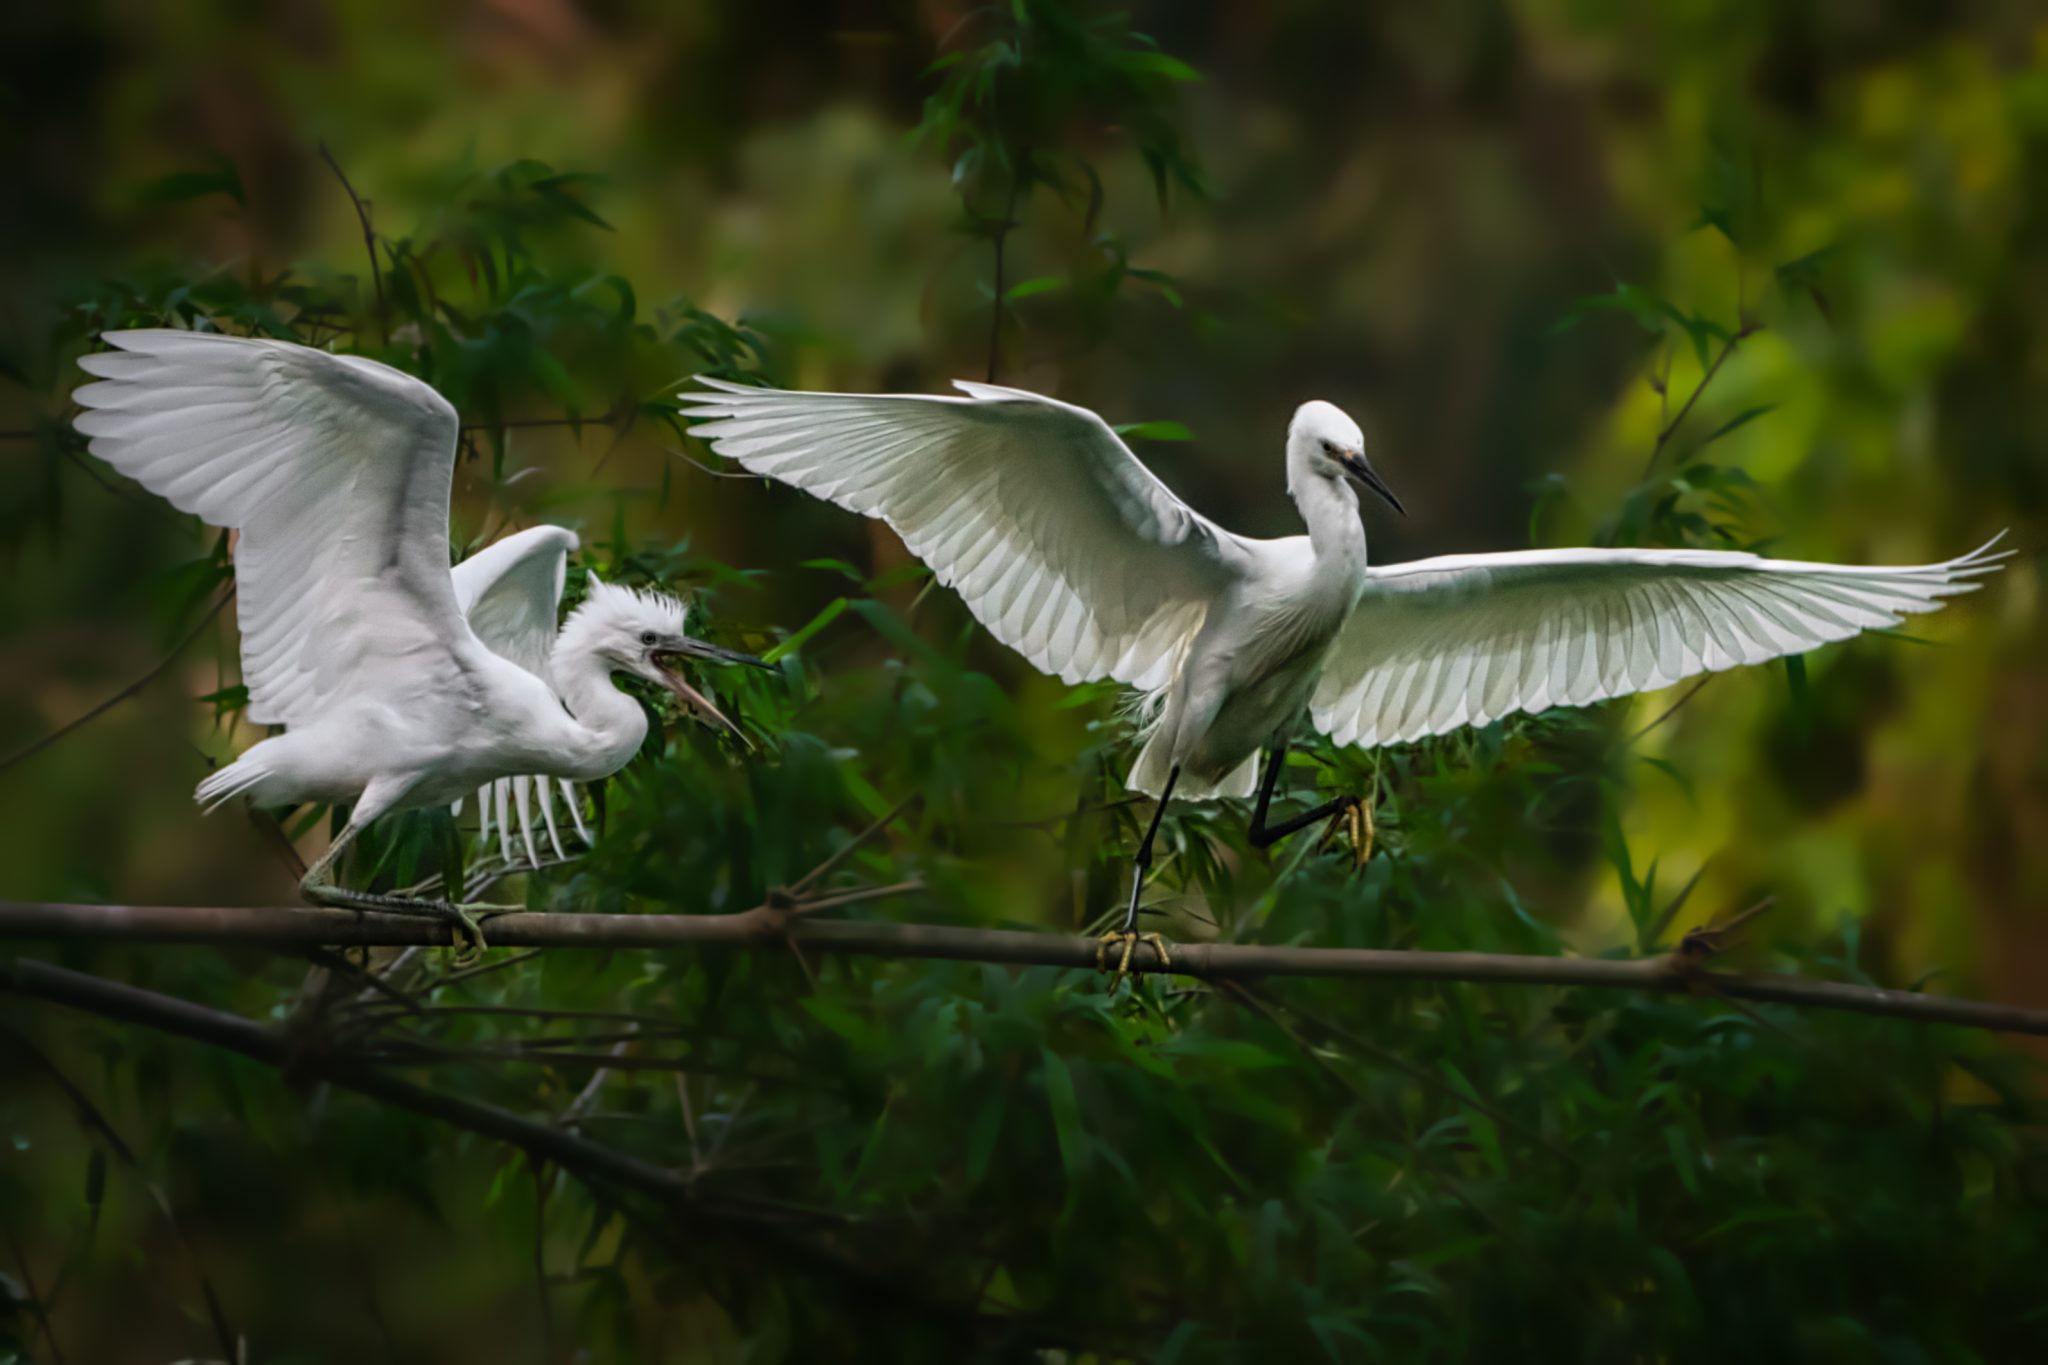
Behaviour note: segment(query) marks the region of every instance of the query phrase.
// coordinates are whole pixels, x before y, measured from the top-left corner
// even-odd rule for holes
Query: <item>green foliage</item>
[[[1106,200],[1104,177],[1096,164],[1105,129],[1114,129],[1144,163],[1162,215],[1173,193],[1198,197],[1207,193],[1198,166],[1177,125],[1177,87],[1201,79],[1196,71],[1131,26],[1127,14],[1098,12],[1068,0],[1016,0],[1009,6],[987,6],[962,22],[963,45],[933,61],[926,74],[939,77],[910,141],[937,148],[951,159],[951,180],[962,202],[964,231],[992,243],[995,281],[983,292],[994,314],[988,367],[991,380],[997,371],[1003,319],[1017,301],[1069,288],[1066,276],[1047,274],[1007,285],[1004,252],[1008,235],[1022,223],[1038,188],[1049,189],[1077,215],[1093,246],[1077,285],[1080,306],[1097,331],[1127,280],[1149,284],[1177,308],[1181,300],[1172,278],[1163,271],[1130,267],[1125,246],[1115,233],[1097,230]]]
[[[1582,989],[1279,980],[1253,987],[796,953],[497,951],[478,970],[427,953],[307,961],[284,954],[66,944],[66,964],[273,1024],[301,1055],[348,1052],[438,1090],[491,1104],[687,1177],[693,1204],[681,1215],[603,1181],[573,1179],[472,1133],[142,1029],[8,1001],[0,1041],[0,1351],[51,1359],[224,1357],[246,1335],[252,1359],[2003,1360],[2027,1358],[2048,1325],[2048,1156],[2037,1072],[2003,1043],[1884,1019]],[[629,201],[610,181],[522,158],[377,177],[366,253],[353,203],[309,156],[322,216],[341,225],[293,266],[270,252],[124,254],[0,346],[11,395],[34,411],[0,546],[71,566],[63,608],[175,642],[231,585],[227,539],[131,494],[86,455],[65,419],[72,364],[100,329],[160,324],[286,337],[375,357],[433,381],[463,413],[455,550],[465,555],[517,522],[572,523],[606,580],[689,589],[696,629],[763,655],[776,672],[718,674],[718,701],[748,735],[721,737],[647,691],[646,751],[599,791],[600,839],[586,855],[492,892],[568,913],[735,914],[831,864],[813,888],[825,897],[914,885],[821,914],[1082,933],[1118,912],[1144,808],[1121,782],[1132,722],[1115,688],[1047,683],[995,648],[921,566],[898,562],[849,518],[695,473],[667,398],[687,374],[815,380],[836,365],[878,388],[888,358],[697,304],[621,243],[686,197]],[[1242,810],[1178,806],[1166,817],[1148,924],[1176,940],[1530,953],[1644,954],[1765,891],[1799,900],[1799,866],[1781,848],[1850,824],[1843,796],[1902,703],[1885,664],[1788,661],[1685,747],[1663,747],[1624,706],[1538,715],[1374,754],[1309,740],[1284,773],[1284,804],[1369,794],[1378,843],[1363,869],[1311,832],[1265,853],[1248,845]],[[916,140],[951,163],[969,239],[1031,255],[978,303],[1082,356],[1093,383],[1111,321],[1154,315],[1143,387],[1119,414],[1175,413],[1117,428],[1173,476],[1225,463],[1241,408],[1293,401],[1333,365],[1393,364],[1394,344],[1325,344],[1256,253],[1203,269],[1245,322],[1218,329],[1184,309],[1183,282],[1134,264],[1109,149],[1135,152],[1161,206],[1204,190],[1178,121],[1195,69],[1094,7],[1034,1],[973,11],[934,66]],[[1636,395],[1615,459],[1488,465],[1439,503],[1497,483],[1532,540],[1754,548],[1769,543],[1780,499],[1812,511],[1850,482],[1840,463],[1756,473],[1753,442],[1778,439],[1827,366],[1878,386],[1854,354],[1826,352],[1776,389],[1731,381],[1753,345],[1813,321],[1850,348],[1858,246],[1814,251],[1767,213],[1756,158],[1713,141],[1697,191],[1640,234],[1713,257],[1570,303],[1571,283],[1528,305],[1539,356],[1630,346],[1613,372],[1581,373]],[[1746,959],[1819,977],[1917,988],[1932,957],[1894,924],[1843,913],[1846,863],[1826,844],[1804,903],[1752,928]],[[145,853],[119,870],[98,845],[47,852],[80,896],[179,886],[177,846],[196,838],[186,785],[109,750],[58,749],[35,795],[162,789]],[[365,839],[351,875],[365,886],[474,881],[492,861],[464,848],[474,817],[412,816]],[[202,636],[162,723],[187,767],[249,741],[228,643]],[[262,209],[264,180],[227,157],[186,156],[128,182],[150,214],[219,215],[210,228]],[[1309,128],[1353,127],[1319,103],[1390,74],[1355,58],[1332,17],[1273,74]],[[1236,145],[1289,207],[1274,256],[1312,256],[1324,202],[1267,142]],[[1192,387],[1154,389],[1153,357],[1212,342]],[[1308,259],[1315,309],[1340,312],[1341,261]],[[1460,80],[1449,68],[1421,79],[1432,114]],[[1691,844],[1644,832],[1666,800]],[[714,271],[695,300],[754,297]],[[1717,789],[1758,823],[1714,824]],[[1069,222],[1025,218],[1044,188]],[[294,839],[338,814],[284,817]]]
[[[987,6],[971,20],[969,44],[941,56],[928,70],[940,78],[912,137],[939,147],[953,157],[952,176],[974,221],[1012,217],[1037,187],[1048,187],[1082,211],[1091,230],[1103,206],[1102,178],[1083,150],[1101,127],[1119,128],[1147,167],[1162,212],[1172,192],[1204,194],[1202,177],[1173,120],[1175,86],[1200,79],[1189,65],[1159,50],[1153,39],[1131,27],[1127,15],[1099,13],[1064,0],[1018,0],[1008,7]]]

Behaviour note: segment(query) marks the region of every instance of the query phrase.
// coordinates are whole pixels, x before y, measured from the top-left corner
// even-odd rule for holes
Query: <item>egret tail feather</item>
[[[270,774],[266,767],[249,762],[246,755],[242,760],[230,764],[211,773],[197,785],[194,796],[204,813],[210,814],[236,797],[248,794]]]

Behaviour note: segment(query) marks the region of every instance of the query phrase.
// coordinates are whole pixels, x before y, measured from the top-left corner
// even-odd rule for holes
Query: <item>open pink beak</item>
[[[670,662],[668,657],[655,660],[665,686],[691,710],[707,721],[728,730],[751,748],[753,744],[750,738],[703,694],[691,685]]]

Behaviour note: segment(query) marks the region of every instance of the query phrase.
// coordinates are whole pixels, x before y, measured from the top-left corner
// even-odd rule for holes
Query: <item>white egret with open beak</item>
[[[639,749],[649,726],[643,706],[613,683],[621,672],[661,684],[717,725],[732,725],[677,669],[682,662],[761,663],[689,636],[677,598],[598,583],[557,633],[556,618],[573,532],[541,526],[499,542],[451,572],[448,518],[459,423],[454,409],[425,383],[376,362],[278,341],[164,330],[107,333],[114,350],[84,357],[80,365],[100,380],[75,391],[93,453],[182,510],[241,533],[234,554],[242,662],[251,721],[285,727],[200,783],[196,796],[209,810],[236,796],[262,806],[353,801],[350,822],[303,877],[302,893],[321,904],[447,917],[472,951],[483,944],[472,911],[499,908],[350,891],[328,881],[332,865],[366,825],[387,813],[450,803],[502,779],[598,780],[620,769]]]

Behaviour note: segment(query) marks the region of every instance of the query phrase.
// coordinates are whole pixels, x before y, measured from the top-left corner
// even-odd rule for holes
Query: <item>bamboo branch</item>
[[[1171,945],[1167,964],[1147,945],[1133,954],[1132,971],[1220,981],[1288,977],[1443,981],[1687,993],[1887,1016],[1920,1022],[2048,1036],[2048,1011],[1774,973],[1736,973],[1705,969],[1706,945],[1689,943],[1670,953],[1634,960],[1483,953],[1191,943]],[[506,914],[486,923],[490,942],[498,948],[717,949],[785,952],[793,945],[811,952],[1095,970],[1097,940],[1042,932],[810,918],[764,906],[729,915]],[[122,906],[0,901],[0,940],[116,941],[134,944],[248,944],[274,947],[448,945],[447,925],[422,918],[326,909]]]

